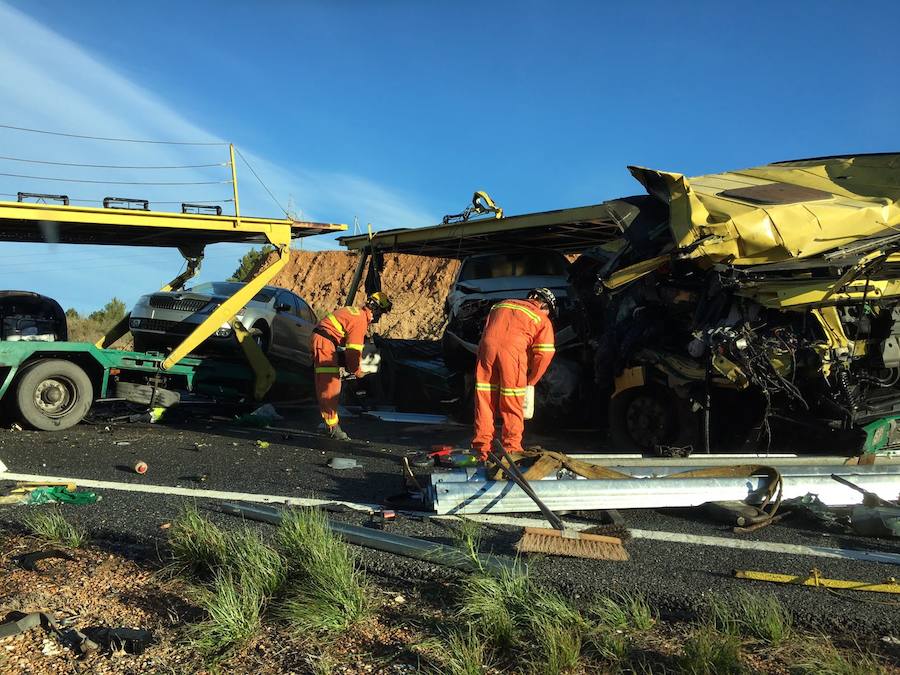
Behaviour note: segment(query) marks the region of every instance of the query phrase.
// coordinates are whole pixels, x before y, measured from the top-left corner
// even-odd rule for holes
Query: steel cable
[[[203,185],[224,184],[231,184],[232,180],[206,181],[168,182],[142,181],[118,181],[64,178],[53,177],[35,176],[0,172],[0,176],[14,177],[27,179],[53,181],[58,182],[81,183],[116,185],[132,185],[165,186]]]
[[[0,124],[0,128],[18,131],[73,138],[114,142],[140,143],[147,144],[176,145],[205,146],[225,146],[229,144],[221,141],[212,142],[162,141],[158,140],[136,139],[95,136],[43,130]]]
[[[26,163],[45,165],[92,168],[117,169],[143,169],[160,170],[183,169],[193,169],[204,168],[225,167],[229,166],[229,162],[224,162],[190,165],[119,165],[97,164],[53,161],[29,159],[6,156],[0,156],[0,160],[12,161]]]

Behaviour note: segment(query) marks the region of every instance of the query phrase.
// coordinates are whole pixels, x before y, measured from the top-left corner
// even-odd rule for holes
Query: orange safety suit
[[[524,426],[523,402],[526,385],[535,385],[545,373],[555,353],[553,326],[546,311],[540,310],[540,301],[512,299],[499,302],[492,307],[477,351],[474,434],[471,448],[485,460],[494,437],[495,416],[499,415],[502,425],[501,441],[508,452],[520,452]]]
[[[327,427],[331,428],[339,424],[338,409],[341,389],[340,370],[342,365],[347,372],[361,376],[360,364],[364,341],[368,327],[373,317],[370,309],[347,306],[336,310],[322,319],[315,328],[311,340],[311,345],[314,367],[316,393],[322,417]],[[339,359],[338,346],[345,347],[343,365]]]

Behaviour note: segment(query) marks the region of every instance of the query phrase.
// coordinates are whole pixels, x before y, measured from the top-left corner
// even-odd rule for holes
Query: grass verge
[[[299,509],[285,513],[275,536],[276,546],[287,562],[287,580],[283,599],[279,604],[277,614],[300,632],[339,632],[370,616],[374,608],[371,591],[351,549],[332,533],[323,514],[311,509]]]
[[[86,534],[82,529],[66,520],[62,514],[57,511],[36,510],[27,514],[24,520],[24,524],[33,535],[50,542],[73,548],[78,548],[86,542]]]
[[[514,654],[517,661],[527,663],[532,672],[554,674],[573,670],[578,666],[585,639],[590,636],[593,626],[571,603],[559,594],[536,586],[521,569],[505,570],[497,576],[477,576],[463,580],[462,599],[457,618],[469,625],[475,636],[490,649],[509,656]]]
[[[814,641],[815,646],[803,650],[800,655],[796,657],[790,669],[791,673],[798,675],[884,675],[887,671],[876,655],[858,647],[852,652],[839,650],[828,638],[819,638]]]
[[[480,556],[480,549],[483,538],[483,531],[482,526],[478,523],[469,519],[464,518],[460,519],[455,531],[455,541],[457,546],[463,550],[466,554],[475,564],[481,573],[485,572]]]
[[[173,521],[168,540],[173,560],[173,568],[176,573],[202,579],[212,579],[216,570],[225,562],[227,550],[226,535],[221,529],[200,513],[196,506],[190,505]]]
[[[221,569],[214,574],[212,582],[207,586],[197,587],[193,595],[196,602],[207,614],[208,619],[190,627],[188,634],[190,644],[206,658],[212,657],[216,660],[227,657],[230,651],[239,647],[249,640],[259,631],[266,600],[264,592],[250,580],[238,578],[231,570]]]
[[[686,640],[683,647],[683,653],[678,661],[679,671],[688,675],[736,675],[747,671],[741,656],[741,644],[739,638],[734,635],[717,631],[713,625],[706,625],[697,629]]]
[[[790,613],[781,603],[774,594],[768,593],[759,594],[743,591],[736,595],[733,602],[729,603],[719,598],[715,598],[710,602],[709,619],[718,631],[735,636],[755,639],[765,644],[774,646],[784,643],[792,634],[793,621]]]

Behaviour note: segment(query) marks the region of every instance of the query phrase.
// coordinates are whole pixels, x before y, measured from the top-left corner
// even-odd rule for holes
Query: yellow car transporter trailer
[[[288,263],[291,239],[346,230],[346,225],[241,216],[236,198],[236,215],[161,212],[114,208],[91,208],[59,204],[0,202],[0,241],[73,244],[92,244],[177,248],[186,260],[187,270],[162,287],[162,291],[178,290],[199,271],[206,245],[214,243],[272,244],[277,257],[216,309],[167,355],[107,349],[128,331],[128,316],[95,344],[64,342],[0,342],[0,397],[8,408],[12,402],[29,425],[49,430],[68,428],[80,421],[95,399],[105,396],[110,379],[124,375],[139,376],[155,387],[170,375],[190,388],[198,371],[211,371],[217,362],[188,355],[226,322],[230,322],[252,369],[253,397],[261,399],[275,381],[275,370],[234,316]]]

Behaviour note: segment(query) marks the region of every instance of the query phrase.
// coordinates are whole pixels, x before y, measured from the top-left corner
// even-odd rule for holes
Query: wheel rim
[[[634,399],[629,406],[626,413],[626,426],[629,434],[636,444],[643,447],[652,447],[665,441],[669,431],[669,414],[663,403],[654,397],[643,395]]]
[[[78,392],[77,387],[72,380],[66,377],[57,375],[46,379],[39,383],[34,391],[33,401],[36,408],[46,416],[52,418],[65,417],[75,406],[78,399]]]

